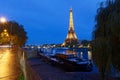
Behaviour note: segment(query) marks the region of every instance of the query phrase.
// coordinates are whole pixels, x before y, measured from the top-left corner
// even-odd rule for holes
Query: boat
[[[92,67],[92,62],[91,61],[86,59],[82,59],[77,57],[73,54],[57,54],[56,57],[57,59],[63,62],[64,62],[64,64],[63,68],[68,70],[69,71],[92,71],[93,65]]]
[[[79,58],[73,54],[59,53],[48,53],[50,54],[43,53],[39,53],[40,56],[42,60],[46,61],[45,62],[54,66],[56,66],[66,71],[86,71],[84,72],[88,71],[86,72],[91,71],[92,71],[92,62],[86,59],[83,59]]]

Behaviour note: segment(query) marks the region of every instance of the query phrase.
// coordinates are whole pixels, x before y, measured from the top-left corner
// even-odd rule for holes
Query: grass
[[[23,73],[22,73],[19,78],[19,80],[25,80]]]

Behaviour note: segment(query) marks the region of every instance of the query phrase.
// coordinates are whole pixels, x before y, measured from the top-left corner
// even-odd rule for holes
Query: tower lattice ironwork
[[[70,10],[70,14],[69,27],[68,33],[66,38],[63,44],[61,45],[66,46],[73,46],[78,44],[79,42],[75,32],[74,29],[73,17],[72,8]]]

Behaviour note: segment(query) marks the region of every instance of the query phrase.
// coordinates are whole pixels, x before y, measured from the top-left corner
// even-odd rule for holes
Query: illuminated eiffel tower
[[[68,33],[66,38],[63,44],[62,45],[62,46],[66,46],[73,47],[79,43],[75,32],[74,29],[73,17],[72,14],[73,16],[72,11],[72,7],[70,10],[70,14],[69,27]]]

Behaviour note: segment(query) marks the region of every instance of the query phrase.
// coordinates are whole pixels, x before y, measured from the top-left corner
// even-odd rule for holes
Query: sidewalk
[[[5,48],[4,50],[0,50],[0,54],[3,56],[0,56],[0,80],[19,80],[19,79],[21,72],[20,66],[18,58],[17,52],[10,49]]]

